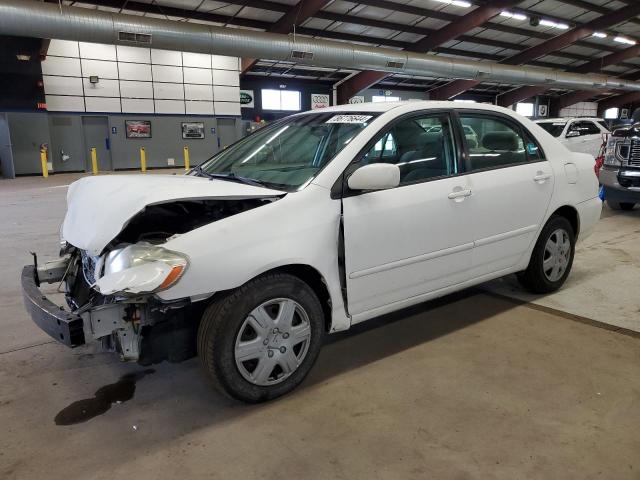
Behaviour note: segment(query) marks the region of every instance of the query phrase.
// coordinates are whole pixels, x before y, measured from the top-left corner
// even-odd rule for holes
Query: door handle
[[[550,179],[552,175],[547,173],[541,172],[539,171],[533,178],[533,180],[537,183],[541,184],[545,182],[546,180]]]
[[[455,190],[448,194],[448,198],[455,201],[459,202],[463,201],[466,197],[468,197],[472,195],[472,191],[469,189],[462,189],[458,190]]]

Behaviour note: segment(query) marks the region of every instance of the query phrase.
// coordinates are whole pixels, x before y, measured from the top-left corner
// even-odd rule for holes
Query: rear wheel
[[[324,320],[322,307],[316,295],[308,285],[296,277],[286,274],[270,274],[256,279],[212,303],[204,313],[198,332],[198,352],[205,370],[218,388],[235,399],[253,403],[269,400],[285,394],[299,385],[310,370],[318,355],[322,341]]]
[[[633,209],[635,205],[635,203],[629,202],[619,202],[615,201],[607,200],[607,203],[611,209],[616,210],[622,210],[629,211]]]
[[[527,269],[518,275],[518,279],[523,286],[534,293],[548,293],[558,290],[564,283],[570,272],[575,252],[575,234],[570,222],[564,217],[553,215],[543,229],[536,243]]]

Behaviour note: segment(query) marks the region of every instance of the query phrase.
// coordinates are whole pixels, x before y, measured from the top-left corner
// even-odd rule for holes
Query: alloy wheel
[[[571,243],[569,235],[567,231],[563,229],[556,229],[549,236],[545,245],[545,249],[543,259],[543,271],[547,279],[552,282],[556,282],[562,278],[569,264],[571,253]]]

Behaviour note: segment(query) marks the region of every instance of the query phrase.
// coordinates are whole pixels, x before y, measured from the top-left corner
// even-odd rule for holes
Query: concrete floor
[[[70,350],[49,340],[26,317],[20,296],[19,273],[31,249],[55,258],[58,227],[64,211],[65,186],[71,176],[57,176],[45,181],[36,177],[0,182],[0,268],[0,475],[0,479],[227,478],[307,478],[454,479],[575,478],[640,479],[640,337],[572,320],[573,315],[471,290],[357,326],[350,332],[329,337],[315,368],[299,390],[275,402],[256,407],[231,402],[210,389],[195,359],[178,365],[160,364],[148,372],[134,364],[121,364],[114,356],[85,349]],[[632,244],[616,243],[614,228],[634,230],[638,215],[607,214],[598,231],[607,247],[586,244],[576,259],[576,276],[568,287],[576,294],[534,300],[553,303],[554,308],[573,305],[594,314],[585,302],[605,308],[608,300],[580,294],[582,285],[594,285],[591,275],[614,268],[616,285],[631,285],[623,275],[637,275]],[[619,248],[633,258],[630,271],[615,265],[582,266],[588,254],[599,260],[609,248]],[[630,312],[639,290],[634,298],[614,297]],[[123,400],[112,405],[103,398]]]

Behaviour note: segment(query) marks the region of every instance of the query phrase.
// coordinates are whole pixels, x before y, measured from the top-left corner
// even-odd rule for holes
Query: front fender
[[[188,297],[198,297],[217,292],[236,288],[265,272],[288,265],[307,265],[318,271],[326,281],[332,304],[332,330],[348,329],[349,321],[346,315],[340,287],[338,261],[338,240],[340,216],[340,201],[331,199],[328,189],[314,185],[310,185],[301,191],[289,194],[280,200],[256,209],[206,225],[170,240],[163,245],[168,249],[186,254],[190,259],[189,268],[175,286],[157,294],[162,300],[172,300]]]

